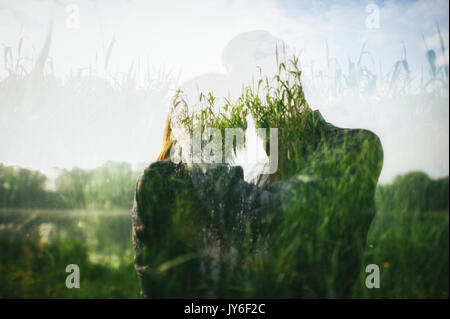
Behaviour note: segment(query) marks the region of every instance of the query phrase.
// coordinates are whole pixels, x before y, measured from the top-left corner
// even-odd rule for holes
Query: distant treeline
[[[133,170],[130,164],[109,162],[98,168],[90,170],[77,168],[61,170],[55,180],[55,190],[50,191],[46,187],[48,179],[45,175],[37,171],[0,164],[0,208],[33,208],[90,209],[130,208],[132,204],[136,180],[140,172]],[[378,186],[375,198],[377,210],[399,212],[416,211],[420,212],[449,210],[449,178],[432,179],[422,172],[410,172],[395,179],[392,184]]]
[[[98,168],[90,170],[75,168],[70,170],[61,169],[54,182],[54,190],[47,190],[48,178],[42,173],[23,168],[0,165],[0,208],[49,208],[92,209],[129,208],[132,204],[135,185],[139,172],[133,170],[130,164],[109,162]]]
[[[394,180],[392,184],[378,186],[375,198],[377,210],[385,212],[416,212],[445,211],[449,211],[449,178],[432,179],[425,173],[418,171],[414,171],[406,174],[397,176]]]

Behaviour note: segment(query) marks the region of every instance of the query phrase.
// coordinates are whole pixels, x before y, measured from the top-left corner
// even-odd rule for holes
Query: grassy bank
[[[131,240],[131,225],[128,211],[112,213],[85,211],[7,211],[3,210],[0,214],[0,298],[137,298],[139,294],[138,282],[133,265],[133,256]],[[380,289],[367,289],[364,283],[367,275],[362,266],[359,280],[355,284],[351,298],[449,298],[449,246],[448,210],[422,213],[407,212],[379,211],[369,231],[364,265],[373,263],[380,266]],[[264,290],[273,290],[280,289],[276,281],[267,280],[267,272],[248,272],[240,281],[249,289],[254,290],[259,287],[248,287],[248,285],[264,284]],[[72,262],[80,266],[80,289],[67,289],[65,285],[66,276],[65,267]],[[303,286],[296,289],[314,292],[318,287]],[[335,274],[323,273],[322,275],[332,279]],[[311,269],[304,268],[306,277]]]

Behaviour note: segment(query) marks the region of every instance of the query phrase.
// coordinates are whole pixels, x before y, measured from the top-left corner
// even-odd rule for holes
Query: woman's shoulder
[[[357,171],[370,171],[372,175],[378,177],[382,169],[384,156],[382,144],[380,139],[377,134],[370,130],[361,128],[346,128],[338,127],[326,121],[322,116],[318,110],[312,112],[312,117],[314,121],[314,127],[319,138],[318,148],[314,151],[322,153],[324,157],[334,162],[338,161],[342,163],[341,167],[346,170],[349,165],[355,167]]]
[[[362,128],[346,128],[338,127],[326,121],[318,110],[316,110],[311,113],[315,122],[315,127],[323,134],[321,134],[326,140],[330,145],[335,144],[336,146],[344,144],[348,147],[354,147],[361,146],[364,144],[369,145],[372,150],[382,155],[382,144],[380,139],[377,134],[370,130]]]
[[[136,192],[138,193],[142,190],[144,186],[156,180],[162,181],[176,177],[186,177],[186,172],[185,165],[175,163],[169,160],[158,160],[148,165],[138,177],[136,184]]]

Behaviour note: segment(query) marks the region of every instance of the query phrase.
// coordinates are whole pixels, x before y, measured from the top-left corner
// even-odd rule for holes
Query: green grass
[[[139,288],[132,258],[131,229],[131,224],[128,212],[103,213],[99,212],[67,211],[1,211],[0,216],[0,251],[0,298],[135,298],[139,296]],[[65,271],[67,264],[77,264],[80,268],[80,289],[68,289],[65,285],[65,280],[68,275]],[[42,225],[52,225],[47,238],[43,240]]]
[[[139,287],[133,264],[133,255],[131,251],[131,225],[128,212],[109,213],[57,211],[1,211],[0,219],[0,298],[139,298]],[[374,263],[380,266],[380,289],[367,289],[364,285],[366,274],[361,266],[360,277],[355,283],[351,297],[356,298],[449,298],[449,292],[449,230],[448,210],[421,214],[411,212],[379,211],[369,231],[363,265]],[[286,283],[291,280],[289,268],[283,272],[273,271],[287,265],[282,258],[268,263],[249,261],[245,272],[224,274],[218,285],[231,296],[253,296],[273,294],[279,297],[289,297]],[[296,275],[309,279],[309,284],[291,288],[297,293],[302,292],[303,297],[316,297],[322,288],[314,285],[320,275],[332,280],[334,275],[307,266],[314,260],[304,261]],[[66,289],[65,284],[65,268],[70,262],[80,265],[81,289]],[[47,243],[42,243],[39,235],[39,225],[52,222],[53,226]],[[310,251],[311,257],[320,260],[322,251]],[[289,245],[279,255],[287,254]],[[104,258],[94,258],[100,255]],[[348,274],[343,273],[344,279]]]
[[[194,127],[209,128],[216,128],[220,130],[222,135],[222,144],[225,148],[225,128],[247,128],[247,116],[251,115],[255,120],[256,128],[278,128],[278,148],[279,152],[278,165],[279,169],[276,174],[272,177],[272,181],[287,177],[299,167],[299,160],[306,148],[311,146],[310,141],[315,137],[309,136],[311,132],[307,116],[311,111],[305,97],[301,81],[301,72],[298,58],[294,57],[290,60],[279,58],[277,48],[276,55],[278,73],[270,79],[262,76],[255,82],[250,85],[244,86],[241,96],[235,101],[226,100],[225,104],[221,105],[217,102],[217,98],[211,92],[200,93],[198,101],[195,105],[187,105],[183,100],[183,96],[176,96],[175,101],[177,105],[172,121],[172,126],[181,126],[188,129],[189,133],[193,133]],[[270,152],[268,130],[267,130],[266,143],[265,148],[268,155]],[[234,154],[225,154],[226,160],[232,160]],[[298,136],[302,136],[300,145]]]
[[[369,233],[365,259],[364,264],[376,264],[380,266],[380,289],[365,289],[363,285],[367,274],[362,272],[360,280],[355,286],[354,296],[366,298],[449,298],[449,216],[448,211],[428,212],[424,214],[418,214],[414,212],[379,212]]]
[[[188,296],[247,297],[297,298],[404,297],[448,297],[448,213],[429,222],[427,208],[434,207],[434,201],[445,204],[446,191],[438,198],[409,177],[393,188],[402,190],[394,193],[394,206],[386,196],[377,201],[380,215],[371,223],[376,212],[370,206],[375,196],[375,187],[381,166],[379,143],[374,135],[364,130],[347,134],[340,130],[333,130],[329,135],[322,129],[304,97],[298,60],[294,58],[290,61],[278,63],[278,74],[272,79],[261,79],[253,85],[245,87],[240,98],[220,106],[212,94],[201,94],[197,105],[178,104],[174,125],[183,125],[191,134],[196,126],[219,128],[224,139],[224,130],[229,127],[247,128],[246,116],[251,113],[258,127],[279,129],[279,171],[270,178],[267,187],[301,174],[313,181],[289,182],[293,186],[284,190],[281,205],[274,214],[262,217],[256,233],[250,224],[241,242],[234,237],[236,230],[229,227],[226,217],[211,227],[217,228],[222,247],[218,257],[204,251],[196,236],[185,236],[187,226],[190,233],[201,234],[201,227],[194,225],[186,226],[186,222],[199,215],[199,208],[184,196],[183,176],[164,176],[163,168],[143,182],[148,189],[142,193],[141,203],[148,201],[142,217],[152,222],[144,222],[151,230],[141,236],[151,243],[157,241],[159,245],[147,248],[143,254],[143,263],[149,262],[151,273],[147,279],[151,297]],[[383,289],[371,291],[364,286],[364,268],[369,263],[377,263],[381,268]],[[156,271],[162,263],[190,256],[197,251],[197,259],[188,259],[167,271]],[[209,266],[216,263],[216,275],[200,274],[194,271],[203,264]],[[172,186],[180,187],[176,205],[172,205],[164,196],[172,199],[178,192],[170,193]],[[409,216],[403,220],[397,208],[406,200],[412,204],[400,213]],[[392,222],[380,224],[378,219],[392,215]],[[410,198],[422,192],[419,204]],[[168,281],[174,278],[184,281],[172,284]],[[424,263],[430,269],[429,273],[424,272]],[[157,237],[156,226],[163,235]],[[227,203],[232,212],[234,203]],[[196,273],[195,281],[188,274]],[[167,260],[157,260],[163,254]],[[440,208],[448,212],[448,206]],[[367,237],[371,246],[367,246]]]
[[[187,217],[196,213],[192,199],[177,200],[170,211],[165,209],[173,198],[162,197],[151,199],[160,204],[158,216],[150,216],[160,222],[152,231],[163,235],[151,248],[153,297],[185,296],[198,292],[200,296],[237,297],[313,298],[422,298],[448,298],[449,261],[448,252],[448,201],[443,200],[447,193],[437,197],[414,178],[403,178],[391,188],[379,185],[375,198],[378,210],[372,223],[373,212],[359,210],[375,196],[375,185],[370,179],[377,167],[359,165],[373,161],[370,141],[364,139],[357,160],[342,149],[329,149],[314,129],[315,118],[305,99],[300,81],[301,74],[295,58],[288,62],[279,63],[279,74],[272,79],[265,78],[244,89],[240,99],[218,106],[212,94],[200,95],[201,111],[191,113],[181,108],[179,122],[192,130],[195,124],[223,129],[227,127],[246,127],[246,114],[252,114],[258,127],[279,127],[279,171],[269,180],[269,185],[301,173],[308,176],[315,173],[323,183],[299,184],[295,194],[303,196],[287,196],[281,207],[282,214],[274,214],[261,221],[261,228],[255,233],[249,225],[241,243],[234,242],[234,233],[225,223],[221,235],[232,240],[218,258],[202,251],[194,239],[198,225]],[[71,212],[67,211],[35,212],[6,211],[0,214],[0,297],[118,298],[138,296],[139,288],[133,265],[130,216],[126,213]],[[381,267],[381,288],[369,290],[365,286],[365,265],[375,263]],[[65,266],[74,263],[81,267],[81,289],[65,288]],[[204,277],[199,267],[212,267],[218,265],[216,275]],[[48,240],[43,242],[42,224],[53,224]],[[346,174],[354,168],[356,174]],[[114,202],[113,197],[104,200]]]

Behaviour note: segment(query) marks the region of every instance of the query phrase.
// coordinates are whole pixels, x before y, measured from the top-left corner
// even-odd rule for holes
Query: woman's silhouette
[[[132,211],[132,220],[135,254],[135,267],[140,281],[142,297],[240,297],[239,292],[224,291],[221,282],[237,265],[236,255],[244,251],[253,254],[261,253],[252,250],[258,242],[268,240],[280,249],[275,230],[281,225],[286,214],[314,216],[316,224],[309,226],[300,220],[296,231],[291,232],[284,242],[295,242],[298,235],[310,239],[311,243],[320,239],[322,256],[325,262],[320,264],[324,272],[335,271],[350,274],[332,283],[326,282],[325,276],[307,278],[322,288],[317,293],[319,297],[350,297],[352,287],[361,267],[363,249],[369,226],[374,216],[374,192],[383,163],[383,151],[380,141],[376,135],[367,130],[338,128],[326,122],[318,111],[306,109],[302,116],[309,125],[306,133],[309,137],[308,144],[301,152],[302,168],[292,172],[277,172],[278,176],[262,187],[247,183],[243,178],[242,167],[225,164],[201,164],[195,165],[177,164],[170,161],[170,152],[175,142],[172,135],[171,114],[167,117],[163,137],[163,148],[156,161],[148,166],[137,181],[134,205]],[[294,290],[290,297],[302,296],[301,290]],[[321,238],[317,238],[316,225],[321,225]],[[290,155],[281,153],[280,160],[285,160]],[[268,291],[262,297],[276,297]],[[332,265],[325,263],[332,259],[336,263]]]

